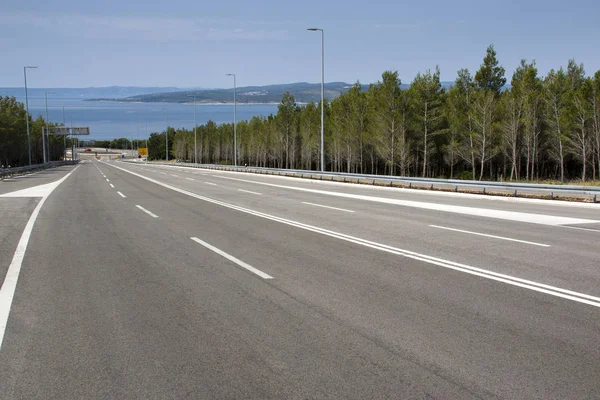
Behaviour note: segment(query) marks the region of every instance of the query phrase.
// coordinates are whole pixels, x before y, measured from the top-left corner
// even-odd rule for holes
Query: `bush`
[[[466,171],[462,171],[458,177],[458,179],[463,180],[473,180],[473,176],[472,171],[470,171],[464,170]]]

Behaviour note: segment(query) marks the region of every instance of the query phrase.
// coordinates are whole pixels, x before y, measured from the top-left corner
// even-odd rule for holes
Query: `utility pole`
[[[320,28],[309,28],[308,31],[320,31],[322,38],[322,67],[321,92],[321,158],[320,162],[321,166],[321,172],[324,172],[324,59],[325,55],[324,48],[324,30]]]
[[[234,166],[237,166],[237,145],[236,141],[237,137],[236,132],[236,74],[231,74],[225,74],[228,76],[233,76],[234,82],[234,113],[233,117],[234,133]]]
[[[31,159],[31,147],[30,132],[29,121],[28,100],[27,78],[27,75],[26,70],[29,69],[35,69],[38,67],[34,66],[25,66],[24,69],[24,79],[25,87],[26,109],[26,124],[28,143],[28,153],[29,165],[31,165],[32,164]]]
[[[66,136],[68,135],[63,135],[63,161],[66,161]],[[63,127],[66,127],[65,114],[65,108],[63,105],[62,109],[63,115]]]
[[[165,108],[161,109],[164,110],[166,115],[166,129],[165,134],[166,160],[167,161],[169,160],[168,149],[168,110]]]

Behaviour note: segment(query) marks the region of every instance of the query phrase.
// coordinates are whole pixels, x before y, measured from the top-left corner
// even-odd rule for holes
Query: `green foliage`
[[[320,165],[321,106],[324,108],[325,168],[330,171],[441,177],[458,177],[462,179],[497,179],[501,176],[518,180],[554,179],[563,181],[576,178],[582,180],[597,179],[600,174],[600,71],[588,78],[582,65],[570,59],[566,67],[551,71],[544,77],[540,77],[534,61],[522,60],[514,72],[510,88],[506,88],[505,70],[500,65],[494,48],[490,45],[480,68],[474,76],[466,69],[459,70],[454,84],[446,91],[442,86],[439,68],[418,73],[409,86],[403,86],[397,72],[385,70],[379,82],[366,86],[359,83],[342,89],[336,98],[323,104],[312,102],[303,105],[289,92],[281,93],[277,114],[236,123],[238,164],[264,167],[317,169]],[[194,162],[196,141],[199,163],[233,164],[234,154],[233,125],[210,122],[197,127],[197,141],[193,129],[168,128],[169,158]],[[0,162],[14,166],[27,164],[27,143],[24,106],[13,98],[0,98]],[[42,161],[41,129],[45,123],[41,118],[33,121],[30,116],[32,162]],[[149,158],[155,160],[165,159],[165,132],[151,134],[148,140]],[[125,137],[108,142],[98,141],[96,146],[117,148],[144,147],[145,143],[132,143]],[[62,139],[50,137],[51,160],[62,156]]]
[[[503,87],[506,83],[505,73],[505,69],[499,65],[499,62],[496,56],[496,52],[492,44],[487,49],[482,65],[475,75],[475,80],[479,89],[489,90],[497,95],[499,95]]]

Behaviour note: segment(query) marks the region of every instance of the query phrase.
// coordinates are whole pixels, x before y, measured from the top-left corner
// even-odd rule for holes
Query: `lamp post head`
[[[323,31],[323,29],[319,28],[307,28],[308,31]]]
[[[35,66],[26,66],[23,68],[28,69],[36,69],[39,67]]]

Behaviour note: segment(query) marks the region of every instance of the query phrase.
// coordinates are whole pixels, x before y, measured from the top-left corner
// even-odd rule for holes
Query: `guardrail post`
[[[434,185],[432,183],[431,186],[430,190],[433,190],[434,189]]]
[[[409,182],[409,189],[413,188],[412,187],[412,182]]]
[[[486,193],[486,189],[484,186],[483,191],[484,196]]]
[[[458,186],[455,186],[455,192],[458,192]]]
[[[550,199],[553,200],[554,199],[553,192],[551,192]]]
[[[393,185],[393,181],[390,181],[390,187],[394,186]]]
[[[517,190],[515,189],[514,193],[514,197],[517,197]]]
[[[594,195],[593,202],[596,203],[596,201],[597,195]]]

